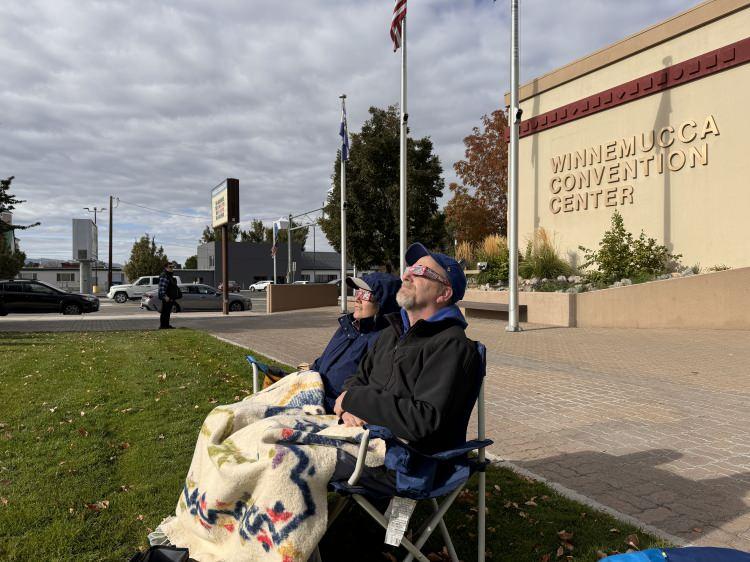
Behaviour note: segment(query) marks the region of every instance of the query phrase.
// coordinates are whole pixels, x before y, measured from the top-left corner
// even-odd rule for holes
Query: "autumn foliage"
[[[445,207],[446,221],[456,240],[477,243],[490,234],[506,235],[507,201],[507,145],[504,136],[507,125],[505,114],[500,110],[496,110],[490,116],[484,115],[482,119],[482,130],[476,126],[470,135],[464,138],[465,149],[465,159],[455,163],[454,168],[463,185],[453,183],[449,186],[454,196]]]

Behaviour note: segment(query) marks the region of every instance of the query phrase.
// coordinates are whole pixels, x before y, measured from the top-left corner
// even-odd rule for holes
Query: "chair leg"
[[[478,515],[477,519],[478,523],[478,528],[477,532],[478,540],[478,562],[485,562],[485,539],[486,523],[485,519],[486,515],[486,507],[485,503],[486,497],[486,476],[484,471],[479,473],[478,484]]]
[[[344,510],[347,506],[351,498],[342,496],[339,499],[331,513],[328,518],[327,530],[331,527],[335,521]]]
[[[382,514],[366,499],[362,496],[356,494],[352,496],[357,503],[377,522],[386,530],[388,526],[388,522]],[[421,562],[430,562],[428,558],[423,554],[417,546],[404,537],[402,538],[400,546],[404,547],[410,554],[403,560],[409,561],[415,558]]]
[[[448,552],[451,558],[452,562],[459,562],[454,546],[451,539],[446,525],[442,518],[441,518],[438,524],[444,541]],[[439,511],[439,506],[437,500],[433,498],[431,501],[435,512]]]

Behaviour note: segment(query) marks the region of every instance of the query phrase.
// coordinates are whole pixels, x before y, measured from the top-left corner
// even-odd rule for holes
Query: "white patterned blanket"
[[[319,374],[310,370],[288,375],[267,389],[240,402],[215,408],[207,417],[200,431],[190,469],[174,516],[165,519],[160,527],[172,544],[189,548],[191,557],[202,562],[266,560],[284,562],[306,562],[325,532],[327,523],[327,484],[335,468],[337,448],[345,448],[356,457],[361,430],[338,425],[336,416],[323,414],[323,384]],[[373,440],[367,465],[381,465],[385,450],[382,440]]]

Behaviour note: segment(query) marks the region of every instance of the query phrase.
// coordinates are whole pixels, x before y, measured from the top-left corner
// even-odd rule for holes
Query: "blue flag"
[[[341,121],[339,134],[342,138],[341,157],[343,161],[348,161],[349,157],[349,146],[348,131],[346,117],[346,111],[345,106],[342,109],[342,117]]]

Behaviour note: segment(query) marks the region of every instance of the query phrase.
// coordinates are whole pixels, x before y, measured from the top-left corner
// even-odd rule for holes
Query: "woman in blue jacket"
[[[400,310],[396,300],[396,295],[401,285],[401,280],[393,275],[378,272],[358,278],[348,277],[345,282],[355,290],[354,313],[342,315],[338,320],[339,326],[322,354],[312,365],[311,369],[320,373],[325,384],[325,404],[327,412],[332,413],[335,400],[342,391],[342,387],[345,381],[356,373],[359,364],[364,355],[373,344],[387,323],[384,319],[384,315]]]

